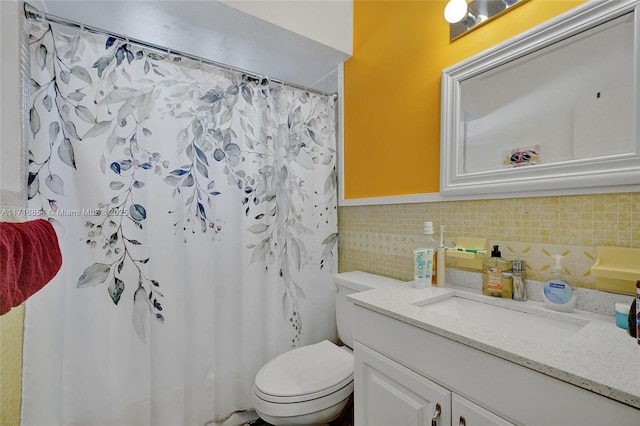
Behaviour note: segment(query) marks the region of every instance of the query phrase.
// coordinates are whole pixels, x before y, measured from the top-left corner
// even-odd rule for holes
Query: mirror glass
[[[640,184],[640,145],[638,141],[638,1],[602,3],[576,9],[567,16],[525,34],[490,51],[443,71],[441,194],[446,195],[510,192],[515,190],[542,191],[572,188],[601,188]]]

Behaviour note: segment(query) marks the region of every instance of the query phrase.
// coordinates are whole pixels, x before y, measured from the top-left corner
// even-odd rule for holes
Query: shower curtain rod
[[[334,92],[330,93],[300,85],[290,82],[270,77],[218,62],[202,57],[156,45],[99,28],[84,24],[65,18],[49,14],[41,11],[25,1],[24,6],[25,14],[27,18],[39,22],[43,20],[76,28],[99,34],[116,37],[124,41],[138,45],[143,48],[150,49],[173,56],[178,56],[204,64],[231,71],[239,72],[258,80],[265,78],[274,83],[283,85],[308,92],[325,96],[332,96],[337,98],[338,94]]]

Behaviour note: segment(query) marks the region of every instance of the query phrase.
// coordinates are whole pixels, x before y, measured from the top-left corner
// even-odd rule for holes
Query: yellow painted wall
[[[349,199],[439,192],[440,96],[440,76],[441,70],[523,32],[580,4],[584,0],[531,0],[454,41],[449,42],[449,28],[443,17],[446,0],[401,1],[354,0],[354,40],[353,57],[345,63],[345,90],[344,197]]]
[[[20,421],[21,387],[22,359],[22,344],[24,308],[22,304],[21,306],[14,308],[4,315],[0,317],[0,425],[7,426],[19,425]]]

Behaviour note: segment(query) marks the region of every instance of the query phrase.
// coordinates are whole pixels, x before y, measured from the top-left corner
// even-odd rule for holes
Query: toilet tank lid
[[[338,273],[333,276],[335,283],[355,291],[365,291],[371,289],[397,286],[403,283],[402,281],[382,276],[360,271],[349,271],[351,272]]]
[[[353,372],[353,355],[327,340],[318,343],[294,349],[275,358],[260,369],[255,379],[255,386],[264,394],[280,397],[290,397],[314,394],[333,387],[347,380],[352,380]]]

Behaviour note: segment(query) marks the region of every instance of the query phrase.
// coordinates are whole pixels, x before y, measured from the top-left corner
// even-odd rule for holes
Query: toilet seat
[[[327,396],[346,388],[352,388],[353,376],[353,355],[327,340],[319,343],[298,348],[280,355],[262,367],[256,376],[254,388],[255,395],[264,401],[279,404],[288,404],[316,400]]]

